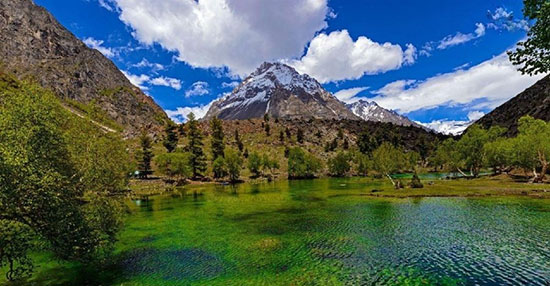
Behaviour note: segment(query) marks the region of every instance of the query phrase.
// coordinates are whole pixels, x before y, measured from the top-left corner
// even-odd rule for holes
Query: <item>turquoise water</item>
[[[468,199],[464,198],[382,199],[365,196],[366,191],[376,187],[376,182],[367,184],[357,179],[322,179],[309,181],[280,182],[260,185],[243,184],[237,187],[209,186],[187,188],[174,195],[153,197],[149,200],[128,202],[132,212],[118,244],[115,259],[101,268],[84,269],[76,265],[46,263],[29,282],[36,285],[288,285],[548,285],[550,278],[550,201],[519,198]]]

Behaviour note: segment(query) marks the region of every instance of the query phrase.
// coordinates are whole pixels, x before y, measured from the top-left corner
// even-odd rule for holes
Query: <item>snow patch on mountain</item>
[[[399,114],[394,111],[388,110],[381,107],[374,101],[368,101],[363,99],[346,105],[350,111],[364,120],[368,121],[392,123],[396,125],[407,126],[414,126],[419,127],[420,125],[410,120],[406,117]]]

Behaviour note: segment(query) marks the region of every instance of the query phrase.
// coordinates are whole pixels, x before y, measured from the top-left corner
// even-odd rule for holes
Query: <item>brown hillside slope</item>
[[[31,79],[43,86],[51,89],[70,106],[86,113],[100,113],[116,122],[127,136],[131,137],[137,135],[142,127],[157,133],[168,118],[162,109],[155,103],[153,99],[131,84],[121,71],[108,59],[98,51],[89,48],[64,27],[45,9],[36,5],[30,0],[1,0],[0,5],[0,61],[4,70],[22,79]]]

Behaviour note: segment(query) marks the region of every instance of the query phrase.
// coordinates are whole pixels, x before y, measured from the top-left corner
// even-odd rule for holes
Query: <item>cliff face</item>
[[[121,128],[126,136],[132,137],[138,134],[143,127],[153,132],[160,131],[164,123],[169,119],[161,108],[138,88],[132,85],[120,70],[107,58],[98,51],[89,48],[64,27],[45,9],[36,5],[30,0],[1,0],[0,5],[0,61],[3,70],[13,74],[22,79],[34,80],[43,86],[52,90],[68,105],[80,112],[89,113],[91,109],[115,121]]]
[[[550,121],[550,76],[546,76],[535,84],[486,115],[475,122],[486,128],[496,125],[508,128],[507,135],[513,135],[517,134],[517,123],[518,119],[526,115],[529,115],[537,119],[541,119],[545,121]]]

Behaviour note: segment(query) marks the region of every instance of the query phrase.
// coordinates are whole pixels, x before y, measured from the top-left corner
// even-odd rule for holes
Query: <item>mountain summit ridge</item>
[[[362,119],[366,121],[383,122],[392,123],[396,125],[407,126],[413,126],[422,128],[426,128],[412,121],[406,117],[397,113],[396,111],[386,109],[380,106],[374,101],[368,101],[364,99],[361,99],[357,101],[352,103],[346,104],[346,107],[352,111],[356,115]]]

